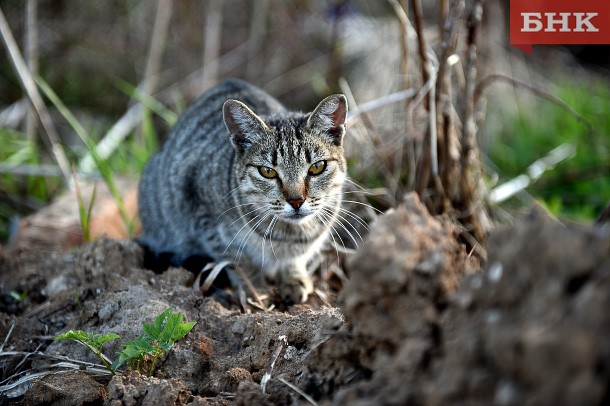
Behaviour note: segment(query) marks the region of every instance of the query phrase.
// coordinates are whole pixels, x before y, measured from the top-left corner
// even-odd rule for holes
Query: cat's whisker
[[[339,211],[349,216],[355,220],[361,225],[368,231],[369,231],[369,227],[367,223],[359,216],[353,213],[348,210],[341,207],[338,207]]]
[[[245,248],[245,243],[251,235],[255,232],[256,228],[272,214],[270,208],[268,210],[262,213],[255,217],[256,218],[262,216],[262,218],[255,223],[246,233],[242,239],[238,248],[236,256],[236,262],[239,263],[242,253]]]
[[[271,210],[269,208],[268,210],[262,213],[258,214],[244,224],[240,228],[235,235],[231,240],[223,252],[224,255],[230,247],[233,242],[245,227],[247,227],[250,223],[254,221],[261,216]],[[246,215],[260,209],[258,209],[258,208],[254,210],[246,214]],[[240,217],[240,219],[244,217],[245,217],[245,215]]]
[[[221,217],[226,213],[237,208],[245,206],[256,205],[256,203],[243,203],[245,204],[240,204],[233,206],[226,210],[221,213],[217,218],[217,221]]]
[[[255,212],[261,208],[257,207],[256,208],[246,213],[245,213],[239,217],[230,224],[229,223],[229,227],[231,226],[248,215]]]
[[[272,225],[269,237],[271,249],[274,256],[277,261],[278,259],[278,258],[275,252],[273,244],[273,234],[275,226],[277,223],[278,218],[277,217],[273,217],[275,218],[272,220],[273,227]]]
[[[346,220],[338,214],[336,215],[335,221],[345,231],[352,240],[357,248],[358,248],[358,242],[355,238],[354,236],[347,228],[344,224],[342,220]],[[362,238],[355,228],[354,229],[362,241]],[[349,222],[347,223],[351,225]]]
[[[330,207],[326,206],[323,206],[320,211],[320,212],[324,214],[326,221],[326,225],[331,231],[331,237],[332,235],[333,231],[341,243],[341,246],[346,247],[346,245],[340,234],[333,224],[334,223],[336,222],[336,214],[331,211]]]
[[[271,240],[269,236],[270,231],[277,220],[277,218],[274,214],[273,217],[264,233],[263,234],[263,239],[261,247],[261,256],[262,258],[261,263],[261,267],[264,267],[265,261],[265,245],[267,238],[269,238],[271,243]]]
[[[339,254],[337,247],[338,244],[333,235],[333,231],[337,232],[336,231],[333,226],[325,221],[323,217],[324,213],[320,209],[315,215],[315,217],[319,219],[324,225],[326,227],[330,230],[329,234],[333,241],[335,249],[337,259],[337,263],[340,263],[340,259]],[[337,234],[339,238],[341,237]]]
[[[246,184],[242,184],[237,186],[228,192],[223,196],[223,199],[226,199],[231,197],[235,194],[241,189],[247,187],[247,185]]]
[[[355,226],[347,219],[344,216],[340,214],[338,214],[337,221],[342,225],[345,223],[354,230],[354,231],[358,237],[359,237],[360,241],[364,241],[364,239]]]
[[[369,191],[351,190],[349,191],[343,191],[341,192],[345,195],[349,195],[349,194],[353,195],[362,196],[377,196],[381,195],[378,193],[374,193]]]
[[[354,181],[350,178],[346,176],[344,180],[346,181],[344,182],[348,182],[353,185],[361,191],[370,194],[365,188]]]
[[[349,203],[358,204],[369,208],[373,210],[379,214],[383,214],[384,213],[380,210],[374,207],[369,204],[351,200],[347,200],[343,199],[340,201],[343,203]]]

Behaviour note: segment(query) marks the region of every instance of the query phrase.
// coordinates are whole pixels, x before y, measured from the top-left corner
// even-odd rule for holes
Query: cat
[[[142,174],[139,190],[139,209],[142,227],[141,243],[155,254],[171,253],[172,263],[178,265],[187,258],[196,255],[234,262],[252,276],[266,275],[274,278],[282,300],[288,303],[305,302],[314,289],[306,265],[314,263],[339,214],[344,183],[347,177],[343,146],[348,108],[345,96],[340,94],[328,96],[310,113],[288,111],[281,103],[257,87],[240,80],[231,79],[222,82],[203,94],[191,105],[173,128],[161,150],[149,160]]]

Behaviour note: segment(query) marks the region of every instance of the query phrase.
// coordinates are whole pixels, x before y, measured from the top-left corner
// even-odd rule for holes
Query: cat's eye
[[[313,176],[321,174],[326,168],[327,162],[327,161],[323,160],[316,162],[310,166],[308,170],[308,174]]]
[[[259,166],[258,169],[259,173],[264,177],[270,179],[277,177],[277,172],[272,168],[264,166]]]

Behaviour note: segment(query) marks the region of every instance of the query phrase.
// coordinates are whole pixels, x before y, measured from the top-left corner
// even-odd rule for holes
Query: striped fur
[[[209,256],[217,260],[230,260],[241,266],[254,278],[266,274],[275,277],[282,299],[301,303],[314,288],[306,270],[307,264],[313,263],[338,214],[346,172],[342,143],[345,131],[346,99],[341,94],[325,98],[312,113],[306,114],[287,111],[281,104],[258,88],[238,80],[227,80],[202,95],[186,112],[172,130],[162,150],[149,161],[143,173],[140,185],[140,213],[143,231],[140,241],[155,253],[171,252],[176,264],[193,255]],[[325,170],[315,176],[309,169],[316,162],[326,162]],[[272,168],[278,176],[272,178],[262,177],[259,167]]]

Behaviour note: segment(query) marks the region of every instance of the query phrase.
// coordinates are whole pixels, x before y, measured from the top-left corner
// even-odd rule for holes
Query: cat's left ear
[[[342,146],[343,137],[345,134],[345,122],[348,110],[346,97],[341,94],[336,94],[327,97],[319,103],[315,110],[311,114],[307,122],[308,126],[320,134],[321,136],[326,137],[334,144],[338,146]]]

